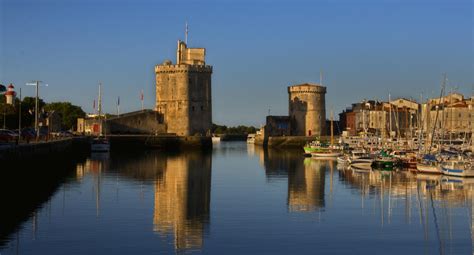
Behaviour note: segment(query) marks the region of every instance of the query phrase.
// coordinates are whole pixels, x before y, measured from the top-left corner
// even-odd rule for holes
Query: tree
[[[252,126],[248,126],[240,125],[236,127],[228,127],[224,125],[220,125],[214,124],[212,126],[212,133],[217,134],[235,134],[242,135],[246,134],[255,133],[257,129],[256,128]]]
[[[53,103],[46,104],[44,108],[45,111],[55,111],[59,113],[61,117],[62,121],[61,125],[63,129],[76,129],[77,119],[85,117],[86,113],[84,112],[80,106],[78,106],[74,105],[69,102],[51,102]]]

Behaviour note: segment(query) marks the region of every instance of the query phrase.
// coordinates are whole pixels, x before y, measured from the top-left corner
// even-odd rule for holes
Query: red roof
[[[16,92],[14,91],[9,91],[5,92],[5,95],[11,95],[15,96],[16,94]]]
[[[12,88],[13,90],[14,87],[12,83],[10,83],[10,86],[9,84],[8,88]]]

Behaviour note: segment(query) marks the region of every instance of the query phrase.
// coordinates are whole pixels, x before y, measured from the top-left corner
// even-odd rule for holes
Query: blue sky
[[[189,23],[189,46],[207,48],[207,63],[214,66],[212,85],[213,93],[213,119],[215,123],[230,125],[243,124],[261,125],[270,108],[271,115],[286,115],[288,111],[287,85],[307,82],[319,82],[319,71],[324,70],[323,85],[327,86],[326,107],[338,113],[352,103],[367,99],[386,100],[390,91],[393,98],[439,95],[442,73],[447,73],[451,90],[455,87],[462,93],[471,96],[474,84],[473,0],[344,0],[304,1],[255,0],[251,1],[209,0],[192,1],[128,0],[0,0],[0,83],[21,85],[24,96],[34,96],[34,88],[23,85],[30,80],[42,80],[50,85],[40,89],[40,96],[47,101],[68,101],[81,106],[87,112],[92,112],[93,99],[97,97],[98,81],[103,83],[105,111],[115,113],[116,97],[120,96],[121,112],[140,110],[140,89],[145,91],[145,107],[153,109],[155,96],[154,66],[166,59],[175,60],[176,41],[184,38],[185,21]]]

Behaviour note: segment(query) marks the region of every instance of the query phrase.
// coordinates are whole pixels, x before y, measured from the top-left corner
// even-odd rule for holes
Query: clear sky
[[[34,88],[23,84],[32,80],[44,80],[49,86],[40,88],[40,96],[47,101],[68,101],[81,106],[87,112],[92,112],[93,99],[97,97],[99,80],[103,83],[104,109],[108,112],[115,113],[117,97],[120,96],[121,113],[140,109],[140,89],[145,91],[145,108],[153,108],[155,96],[154,66],[166,59],[175,60],[176,41],[184,38],[185,21],[189,23],[189,46],[207,48],[207,63],[214,66],[212,85],[213,93],[213,122],[220,124],[263,124],[268,111],[273,115],[288,115],[288,85],[306,82],[319,82],[319,71],[324,70],[323,85],[327,86],[326,107],[338,113],[352,103],[367,99],[386,100],[390,91],[392,98],[430,96],[439,95],[442,73],[447,73],[451,90],[457,87],[459,92],[471,96],[474,85],[474,39],[473,0],[340,0],[310,1],[248,0],[242,1],[220,0],[171,1],[149,0],[0,0],[0,83],[21,85],[24,96],[34,96]]]

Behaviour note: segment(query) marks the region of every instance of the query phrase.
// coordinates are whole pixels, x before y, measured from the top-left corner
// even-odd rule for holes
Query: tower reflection
[[[301,162],[300,160],[298,166],[290,170],[288,178],[288,205],[290,211],[313,211],[319,209],[324,208],[325,204],[324,194],[325,188],[325,167],[327,163],[326,161],[316,160],[309,158]]]
[[[154,230],[160,234],[165,235],[174,235],[175,249],[194,249],[202,247],[203,243],[203,237],[208,227],[209,221],[211,181],[211,155],[207,153],[190,152],[176,156],[171,156],[166,158],[164,162],[165,167],[161,175],[159,175],[155,183],[154,217],[153,218]]]
[[[288,180],[288,209],[292,212],[301,212],[318,210],[324,208],[325,204],[325,185],[326,169],[331,162],[320,160],[316,160],[309,158],[304,158],[300,150],[282,150],[270,148],[266,148],[259,146],[255,146],[255,152],[260,158],[260,164],[264,167],[268,181],[272,181],[284,178]]]

